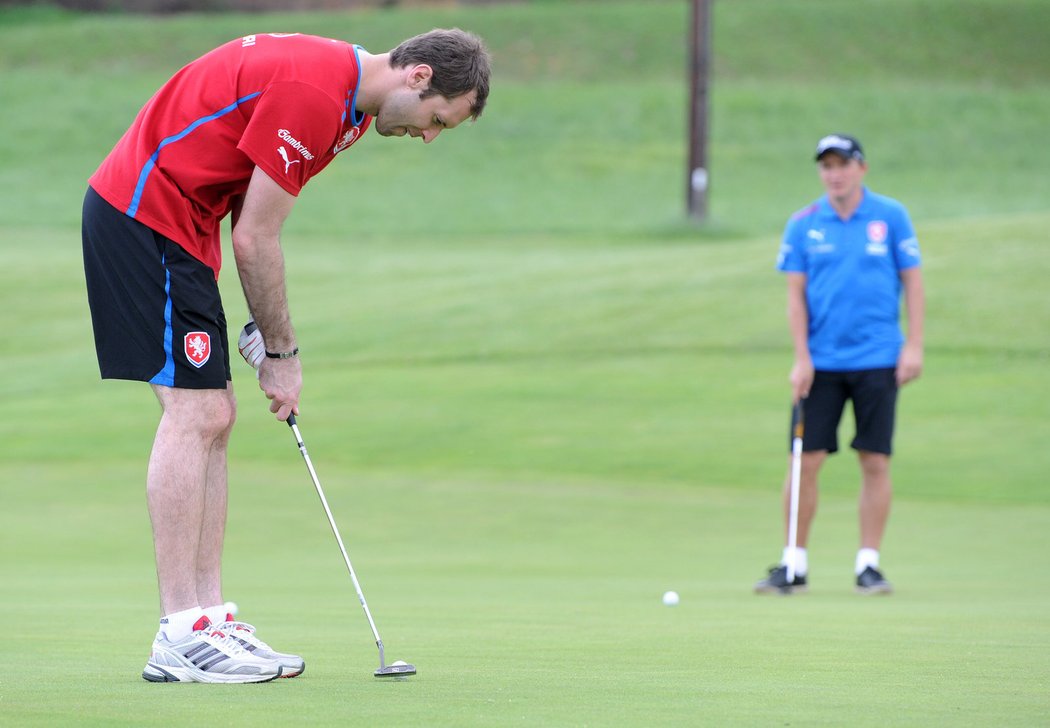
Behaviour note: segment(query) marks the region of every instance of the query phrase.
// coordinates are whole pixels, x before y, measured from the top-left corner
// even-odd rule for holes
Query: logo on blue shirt
[[[868,243],[867,242],[866,251],[869,255],[878,256],[885,256],[888,252],[888,248],[885,241],[888,235],[888,226],[886,222],[882,220],[873,220],[867,224],[866,230]]]

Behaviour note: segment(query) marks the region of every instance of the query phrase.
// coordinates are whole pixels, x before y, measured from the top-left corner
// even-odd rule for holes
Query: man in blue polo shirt
[[[921,375],[923,359],[924,294],[918,243],[906,209],[897,201],[871,192],[863,183],[868,166],[858,139],[836,133],[820,139],[815,153],[820,179],[827,194],[789,219],[776,266],[786,276],[788,291],[787,316],[796,356],[790,376],[793,403],[803,403],[805,420],[798,499],[797,549],[785,548],[781,563],[754,587],[757,593],[793,593],[807,589],[807,540],[817,504],[818,474],[828,455],[838,451],[837,431],[847,399],[852,402],[856,432],[850,446],[858,452],[862,483],[859,503],[860,547],[855,561],[856,591],[867,594],[891,594],[892,588],[879,569],[879,551],[892,499],[890,463],[898,388]],[[907,310],[907,338],[901,332],[899,304],[902,290]],[[784,489],[785,523],[789,517],[790,473]],[[788,582],[788,560],[794,556],[794,578]]]

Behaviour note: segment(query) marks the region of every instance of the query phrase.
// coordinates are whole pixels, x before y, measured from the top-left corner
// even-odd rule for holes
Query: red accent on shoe
[[[225,621],[230,622],[236,621],[234,619],[234,615],[231,613],[227,612],[226,616]]]
[[[209,620],[206,615],[202,615],[194,624],[192,628],[193,631],[200,631],[208,628],[211,624]]]

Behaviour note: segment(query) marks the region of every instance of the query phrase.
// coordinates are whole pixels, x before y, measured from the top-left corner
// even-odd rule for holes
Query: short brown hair
[[[483,111],[489,91],[490,57],[481,38],[469,32],[454,28],[450,29],[436,29],[405,40],[390,53],[390,64],[394,69],[417,64],[425,64],[431,67],[433,72],[429,88],[421,93],[421,99],[438,93],[449,100],[476,90],[476,97],[471,107],[471,119],[477,119]]]

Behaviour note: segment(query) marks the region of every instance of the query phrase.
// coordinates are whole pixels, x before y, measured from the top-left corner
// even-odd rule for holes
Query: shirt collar
[[[850,219],[861,217],[867,215],[872,204],[871,194],[867,187],[863,185],[862,190],[862,198],[860,203]],[[839,219],[838,214],[832,207],[826,192],[817,202],[818,211],[821,217]]]

